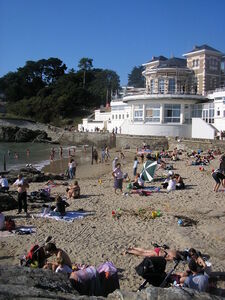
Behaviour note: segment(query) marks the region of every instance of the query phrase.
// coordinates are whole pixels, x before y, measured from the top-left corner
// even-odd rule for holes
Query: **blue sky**
[[[127,78],[133,67],[149,61],[154,56],[163,55],[168,57],[175,56],[180,57],[196,45],[207,44],[225,53],[225,0],[219,0],[127,0],[0,0],[0,77],[23,66],[27,60],[38,60],[43,58],[56,57],[62,60],[69,69],[73,68],[77,70],[78,61],[83,57],[92,58],[94,67],[107,68],[116,71],[120,77],[122,86],[127,84]]]

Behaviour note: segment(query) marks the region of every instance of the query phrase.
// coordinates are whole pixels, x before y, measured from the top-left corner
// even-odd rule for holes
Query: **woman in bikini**
[[[126,250],[125,254],[131,254],[139,256],[150,257],[154,256],[154,257],[158,256],[163,257],[167,260],[170,261],[177,257],[177,251],[175,250],[165,250],[164,248],[160,247],[156,247],[153,249],[146,249],[134,247],[131,247]]]

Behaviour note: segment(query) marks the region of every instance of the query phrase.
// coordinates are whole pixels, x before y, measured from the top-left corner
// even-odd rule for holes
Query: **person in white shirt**
[[[8,181],[3,174],[1,177],[0,175],[0,192],[7,192],[9,190],[9,186]]]
[[[168,192],[172,191],[176,189],[176,181],[174,175],[172,175],[169,180],[168,184],[167,189]]]

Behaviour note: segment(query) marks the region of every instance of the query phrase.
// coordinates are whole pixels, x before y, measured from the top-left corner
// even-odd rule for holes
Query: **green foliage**
[[[4,95],[5,99],[8,103],[7,108],[8,113],[24,118],[31,118],[38,121],[46,123],[54,122],[64,124],[63,120],[72,120],[84,115],[90,110],[106,102],[106,98],[110,99],[110,95],[116,92],[119,88],[119,76],[113,70],[94,69],[92,64],[93,60],[88,58],[84,58],[80,60],[79,65],[80,70],[76,71],[72,69],[65,73],[67,67],[62,61],[56,58],[50,58],[48,59],[42,59],[38,61],[27,61],[24,67],[18,68],[18,72],[11,72],[0,78],[0,93]]]
[[[142,66],[135,67],[137,66],[135,66],[132,70],[130,74],[128,74],[128,86],[132,86],[136,88],[144,88],[145,86],[145,80],[143,75],[142,74],[143,70],[144,72],[144,67]]]

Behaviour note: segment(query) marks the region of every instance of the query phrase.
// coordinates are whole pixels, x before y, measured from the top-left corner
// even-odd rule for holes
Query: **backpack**
[[[16,225],[15,227],[15,221],[9,217],[6,216],[5,219],[5,230],[7,230],[11,232],[11,231],[15,229]]]
[[[37,245],[32,246],[27,255],[26,256],[26,266],[37,267],[41,268],[42,267],[44,266],[45,262],[45,253],[43,248],[36,244]]]
[[[154,286],[160,286],[161,282],[162,283],[166,276],[165,270],[166,268],[166,261],[164,257],[145,257],[144,259],[135,269],[138,275],[139,275],[145,279]]]

